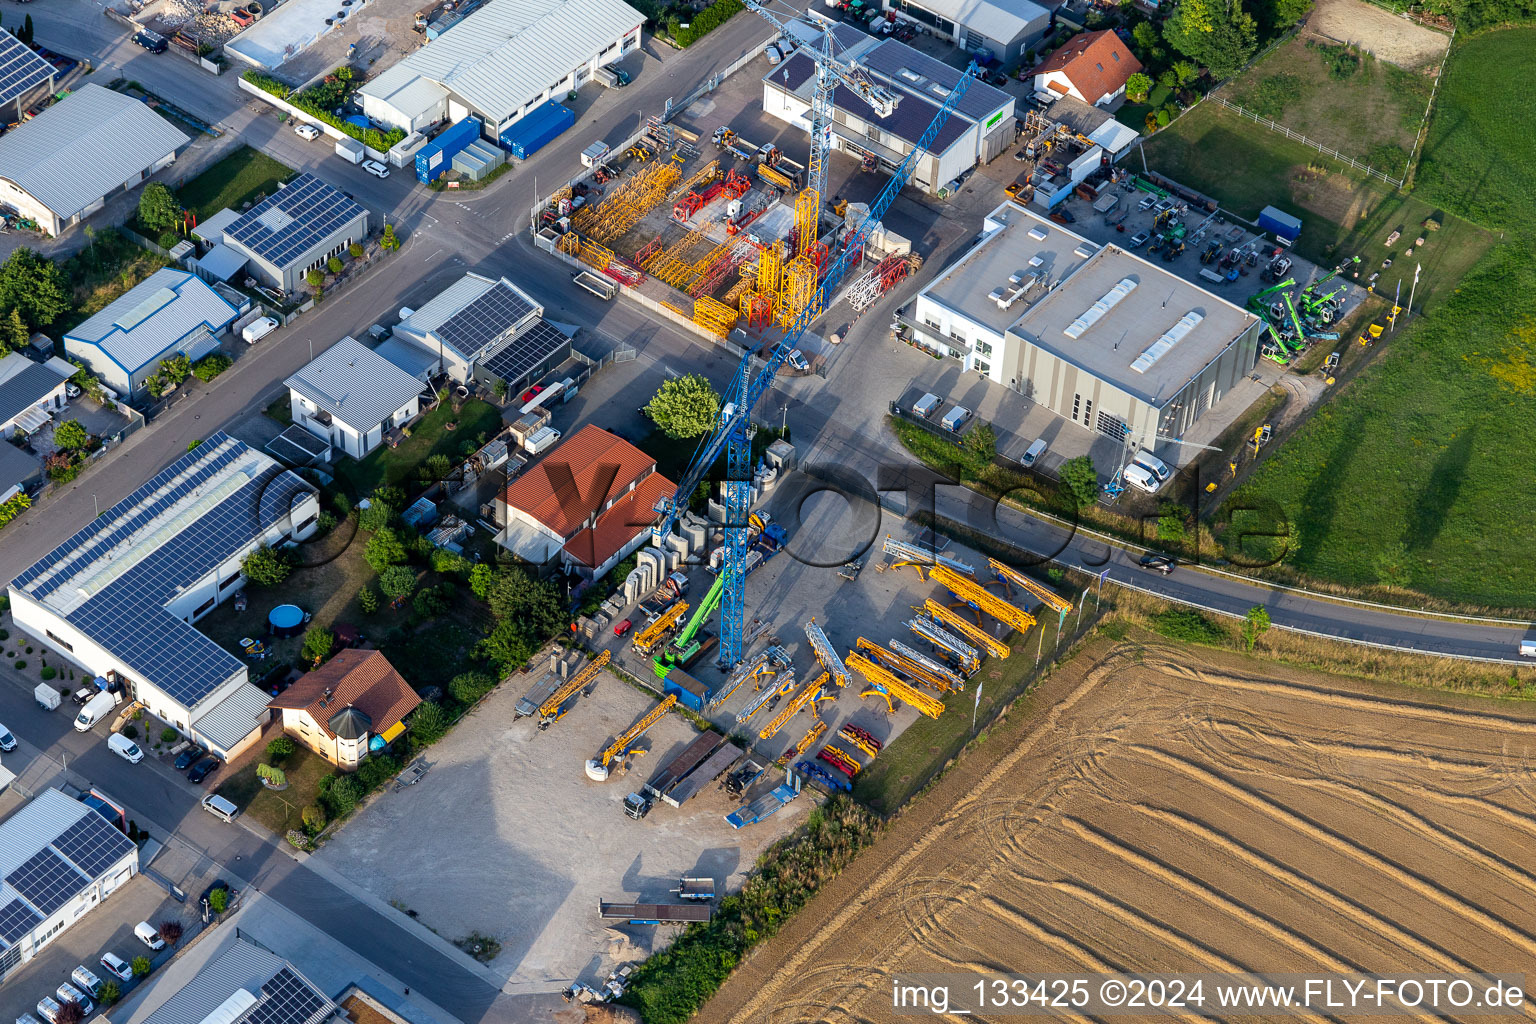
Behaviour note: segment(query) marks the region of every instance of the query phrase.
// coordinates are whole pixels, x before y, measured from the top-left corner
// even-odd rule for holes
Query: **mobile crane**
[[[722,596],[717,662],[726,671],[742,660],[749,505],[752,475],[751,416],[759,400],[771,387],[777,374],[851,266],[862,258],[864,243],[912,175],[918,158],[931,146],[968,88],[978,67],[973,61],[942,103],[935,117],[870,206],[870,212],[854,231],[847,232],[821,280],[814,299],[801,310],[754,377],[755,352],[745,352],[723,399],[718,424],[702,441],[673,495],[659,500],[656,511],[661,515],[652,531],[653,542],[661,547],[702,481],[723,453],[728,456],[725,483],[725,558],[720,579],[726,580]]]
[[[698,636],[704,621],[717,609],[726,585],[728,573],[723,571],[716,579],[685,628],[662,651],[652,662],[657,678],[663,679],[673,667],[688,667],[704,648],[704,639]]]

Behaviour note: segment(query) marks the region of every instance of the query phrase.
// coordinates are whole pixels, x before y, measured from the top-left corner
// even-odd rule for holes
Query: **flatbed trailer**
[[[678,755],[666,763],[652,780],[644,784],[641,790],[654,797],[659,798],[711,756],[724,740],[724,735],[710,731],[701,733]]]
[[[606,920],[617,920],[636,925],[653,925],[679,923],[708,922],[712,917],[712,903],[699,901],[674,904],[616,903],[600,901],[600,916]]]
[[[547,674],[534,684],[518,702],[514,711],[514,720],[537,714],[541,706],[554,695],[563,681],[552,674]]]
[[[725,815],[725,819],[735,830],[759,822],[773,815],[781,808],[798,797],[800,790],[799,778],[790,773],[789,779],[766,794],[755,799],[737,810]]]
[[[680,779],[666,791],[660,794],[660,799],[671,806],[679,807],[733,766],[744,756],[744,751],[734,743],[724,743],[715,750],[707,760]]]
[[[715,880],[711,877],[685,877],[680,878],[679,887],[676,891],[680,899],[687,901],[700,901],[705,902],[712,901],[716,894]]]

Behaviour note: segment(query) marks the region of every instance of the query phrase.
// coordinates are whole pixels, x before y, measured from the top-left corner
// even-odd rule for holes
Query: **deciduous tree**
[[[1163,24],[1163,36],[1175,50],[1196,62],[1207,67],[1213,76],[1219,79],[1228,77],[1244,65],[1257,50],[1257,24],[1242,6],[1242,0],[1183,0]]]
[[[71,419],[57,425],[54,431],[54,443],[56,447],[72,451],[84,448],[89,440],[89,436],[83,425],[77,420]]]
[[[138,212],[138,218],[141,223],[157,232],[171,228],[181,219],[182,207],[168,187],[161,182],[153,182],[146,186],[140,197]]]
[[[720,409],[720,397],[706,378],[699,374],[691,373],[665,381],[644,409],[646,413],[669,438],[680,439],[696,438],[712,430],[716,425]]]
[[[251,584],[264,587],[276,586],[284,581],[291,572],[291,566],[283,552],[264,545],[254,550],[242,560],[242,573]]]
[[[1097,501],[1099,490],[1096,471],[1090,457],[1085,455],[1070,460],[1063,464],[1060,471],[1060,478],[1069,497],[1079,509],[1093,505]]]
[[[16,308],[29,327],[35,329],[51,325],[68,307],[62,273],[56,264],[27,247],[15,249],[0,267],[0,308]]]

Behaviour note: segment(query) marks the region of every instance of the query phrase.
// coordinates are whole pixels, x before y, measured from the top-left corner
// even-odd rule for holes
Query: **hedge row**
[[[692,16],[685,28],[678,16],[669,17],[667,24],[667,34],[678,46],[687,47],[727,21],[732,16],[745,8],[741,0],[717,0],[710,7]]]
[[[377,151],[386,151],[404,139],[406,133],[399,129],[382,132],[372,128],[364,129],[331,113],[308,98],[306,93],[293,94],[290,87],[270,77],[248,69],[241,76],[256,87],[290,103],[314,119],[337,129]],[[722,0],[722,2],[739,2],[739,0]]]

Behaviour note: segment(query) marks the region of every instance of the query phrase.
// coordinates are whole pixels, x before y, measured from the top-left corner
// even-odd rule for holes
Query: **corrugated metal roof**
[[[360,433],[370,430],[395,413],[422,390],[422,381],[351,337],[343,339],[285,381],[285,385]]]
[[[0,825],[0,927],[0,951],[15,945],[44,920],[120,864],[136,847],[125,835],[97,816],[95,810],[55,789],[45,789]]]
[[[408,55],[397,64],[452,91],[495,122],[502,122],[578,67],[644,22],[644,15],[620,0],[493,0],[434,41]],[[383,98],[403,87],[403,81],[379,77],[384,93],[365,87],[366,94]]]
[[[0,878],[8,875],[34,855],[48,846],[71,826],[94,811],[84,803],[71,799],[59,790],[45,789],[0,824]],[[0,895],[0,905],[9,902],[9,895]]]
[[[183,341],[200,329],[221,330],[238,317],[238,311],[195,275],[166,267],[153,274],[66,335],[66,350],[71,340],[95,344],[130,374],[148,365],[169,348]]]
[[[142,1024],[202,1024],[241,991],[250,996],[230,1005],[242,1008],[240,1013],[223,1018],[236,1022],[258,1020],[266,1024],[310,1024],[336,1013],[339,1007],[283,958],[237,936],[227,950],[205,966],[186,984],[143,1020]]]
[[[437,357],[419,346],[407,340],[396,338],[388,338],[375,348],[374,352],[424,382],[437,363]]]
[[[414,120],[445,99],[447,90],[434,81],[421,75],[403,60],[366,83],[360,90],[363,95],[376,99]]]
[[[192,727],[218,747],[227,750],[258,728],[266,717],[267,694],[248,681],[213,706],[204,714],[192,720]]]
[[[89,82],[0,139],[0,177],[11,181],[64,220],[72,216],[189,142],[190,138],[139,101]]]
[[[0,359],[0,424],[6,423],[28,408],[38,403],[64,383],[71,374],[62,376],[52,368],[33,362],[20,353],[13,352]]]
[[[413,312],[411,316],[401,322],[400,327],[424,335],[429,334],[496,284],[495,279],[468,272],[464,277],[455,282]]]
[[[923,0],[923,6],[934,13],[996,41],[1010,43],[1028,30],[1031,25],[1042,19],[1048,19],[1050,12],[1045,8],[1028,0],[1008,0],[1006,5],[990,0]]]
[[[497,340],[502,334],[540,309],[539,304],[505,278],[493,279],[470,272],[422,306],[394,329],[403,338],[416,340],[430,351],[435,351],[440,344],[463,359],[475,359],[485,346]],[[457,321],[454,319],[480,301],[474,315]],[[504,289],[504,296],[484,298],[495,289]]]

